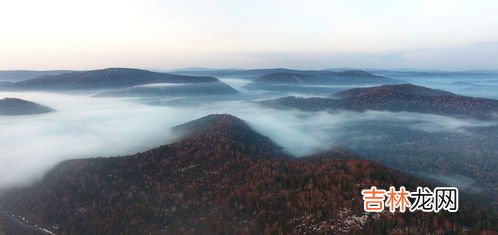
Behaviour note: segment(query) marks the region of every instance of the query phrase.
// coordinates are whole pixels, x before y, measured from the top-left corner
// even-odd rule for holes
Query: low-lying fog
[[[376,134],[358,131],[345,135],[353,125],[373,121],[388,121],[396,125],[405,125],[409,128],[427,132],[448,132],[465,134],[468,128],[496,125],[495,123],[473,120],[456,119],[450,117],[402,112],[398,113],[372,111],[360,113],[346,111],[333,113],[325,112],[311,113],[294,110],[277,110],[261,106],[255,103],[244,101],[217,101],[199,105],[147,105],[132,99],[106,98],[94,98],[90,95],[70,95],[36,92],[17,93],[9,92],[0,92],[0,98],[13,97],[29,100],[54,108],[57,112],[42,115],[22,116],[0,116],[0,187],[4,187],[27,184],[40,177],[57,163],[68,159],[104,156],[121,156],[149,149],[175,141],[175,135],[170,131],[171,127],[214,113],[229,113],[247,121],[255,130],[269,137],[278,144],[284,147],[286,151],[295,156],[307,155],[328,149],[337,144],[341,145],[346,137],[351,141],[366,141],[370,138],[382,138]]]

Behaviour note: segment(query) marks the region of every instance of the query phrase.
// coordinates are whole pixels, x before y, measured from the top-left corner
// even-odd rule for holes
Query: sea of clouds
[[[219,100],[189,105],[150,105],[139,99],[113,98],[96,98],[89,94],[61,94],[38,92],[0,92],[0,99],[6,97],[16,97],[36,102],[54,108],[56,112],[41,115],[19,116],[0,116],[0,188],[30,184],[41,177],[58,163],[65,160],[79,158],[88,158],[102,156],[122,156],[146,150],[176,141],[177,137],[169,128],[213,113],[229,113],[246,121],[253,129],[270,138],[277,144],[281,146],[290,154],[297,157],[327,150],[335,145],[349,127],[359,123],[382,120],[405,124],[411,128],[428,132],[465,132],[467,128],[494,125],[495,123],[466,119],[458,119],[444,116],[401,112],[396,113],[388,112],[371,111],[360,113],[347,111],[333,112],[305,112],[297,110],[278,110],[262,106],[256,103],[242,100]],[[355,138],[359,141],[367,141],[375,136],[360,132],[347,138]]]

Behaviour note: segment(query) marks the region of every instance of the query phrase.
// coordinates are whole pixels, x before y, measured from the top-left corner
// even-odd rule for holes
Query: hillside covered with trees
[[[175,128],[184,133],[184,138],[175,143],[130,156],[73,160],[61,163],[46,175],[42,180],[31,187],[12,189],[0,197],[0,204],[6,211],[26,218],[30,221],[57,234],[274,234],[355,233],[359,234],[410,233],[463,233],[493,229],[495,218],[462,200],[458,213],[364,213],[361,191],[374,185],[380,188],[405,186],[410,190],[425,183],[371,161],[354,159],[354,155],[341,151],[294,159],[286,155],[271,140],[253,131],[244,121],[229,115],[213,115]]]

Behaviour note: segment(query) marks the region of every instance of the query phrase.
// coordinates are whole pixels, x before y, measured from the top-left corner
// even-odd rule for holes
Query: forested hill
[[[41,114],[46,113],[53,112],[54,110],[46,106],[40,104],[25,100],[16,98],[5,98],[0,100],[0,115],[28,115]]]
[[[11,213],[22,216],[39,225],[58,234],[285,234],[347,233],[376,234],[411,232],[417,234],[472,231],[486,229],[494,222],[476,209],[461,201],[459,213],[398,213],[364,214],[360,190],[374,185],[380,188],[404,185],[411,189],[423,183],[398,172],[365,160],[337,160],[347,153],[333,152],[318,157],[293,159],[282,153],[280,148],[267,138],[255,132],[243,121],[230,115],[212,115],[176,128],[183,131],[185,137],[178,142],[134,155],[121,157],[72,160],[61,163],[46,175],[42,180],[31,187],[14,189],[0,197],[0,205]]]
[[[161,73],[138,69],[122,68],[109,68],[97,70],[72,72],[54,75],[49,75],[41,77],[13,83],[5,86],[4,89],[39,90],[78,90],[101,89],[114,89],[123,88],[146,84],[157,83],[191,83],[214,82],[219,81],[213,77],[203,77],[185,76],[174,74]]]
[[[400,111],[447,115],[461,117],[469,117],[483,119],[493,119],[498,117],[498,100],[463,96],[457,95],[446,91],[427,88],[410,84],[402,84],[398,85],[384,85],[375,87],[350,89],[336,93],[331,98],[317,97],[306,98],[292,97],[287,97],[271,100],[266,100],[259,103],[275,107],[287,107],[310,111],[315,111],[333,109],[359,111],[373,110],[398,112]]]

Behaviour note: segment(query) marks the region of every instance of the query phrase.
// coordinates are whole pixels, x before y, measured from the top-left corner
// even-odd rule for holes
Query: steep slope
[[[269,138],[254,131],[243,121],[230,115],[222,114],[216,114],[214,115],[209,115],[193,121],[174,127],[173,130],[188,140],[197,139],[199,143],[203,144],[210,143],[222,143],[227,146],[234,148],[233,152],[237,152],[243,154],[251,156],[258,159],[271,159],[290,158],[285,154],[283,153],[281,148],[273,143]],[[195,146],[196,149],[202,146]]]
[[[13,217],[7,213],[0,206],[0,235],[17,235],[15,234],[24,235],[47,235],[48,233],[34,226],[28,225],[30,224],[25,224],[23,220],[20,218]]]
[[[359,160],[333,160],[326,157],[294,159],[281,155],[280,149],[267,138],[255,132],[241,120],[229,115],[212,115],[174,128],[184,133],[184,138],[176,143],[126,157],[83,159],[63,162],[32,187],[11,190],[0,198],[0,204],[11,213],[21,215],[58,234],[250,234],[273,233],[295,234],[314,233],[382,233],[408,231],[419,233],[454,231],[462,231],[462,226],[475,226],[471,229],[483,229],[486,221],[480,219],[480,212],[463,204],[459,213],[367,214],[363,212],[360,190],[374,185],[385,188],[392,185],[412,187],[423,183],[372,162]],[[468,217],[471,213],[478,217]]]
[[[376,87],[366,88],[357,88],[339,92],[334,94],[335,98],[309,98],[287,97],[274,100],[267,100],[260,103],[276,107],[290,107],[310,111],[315,111],[329,109],[339,109],[359,111],[372,110],[401,111],[427,113],[465,117],[481,118],[483,119],[496,118],[498,113],[498,100],[460,96],[449,92],[422,87],[409,84],[403,84],[399,85],[384,85]]]
[[[20,99],[14,98],[5,98],[0,100],[0,115],[26,115],[41,114],[51,112],[55,111],[54,110],[48,107],[32,102]]]
[[[154,83],[189,83],[212,82],[217,81],[217,79],[212,77],[195,77],[160,73],[137,69],[119,68],[110,68],[106,69],[89,71],[75,72],[27,80],[11,84],[8,88],[15,89],[38,90],[63,90],[67,89],[74,90],[101,89],[113,89],[129,87],[139,85]]]

